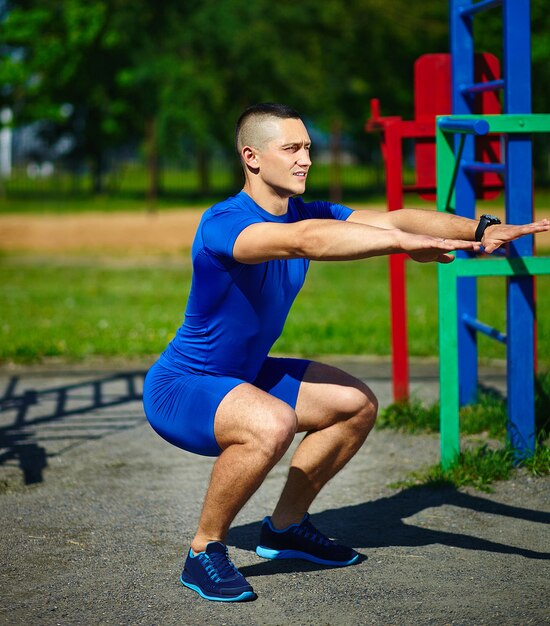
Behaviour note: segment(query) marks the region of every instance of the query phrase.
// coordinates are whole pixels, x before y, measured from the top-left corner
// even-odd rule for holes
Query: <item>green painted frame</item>
[[[460,453],[458,350],[457,289],[457,278],[463,276],[480,277],[495,276],[550,275],[550,257],[492,258],[456,258],[451,264],[438,264],[439,368],[440,392],[440,435],[441,463],[444,468],[452,466],[458,458]],[[550,132],[550,114],[527,114],[522,115],[472,115],[439,117],[436,126],[437,200],[437,210],[454,213],[454,183],[459,162],[454,153],[454,131],[443,131],[438,123],[442,120],[487,121],[490,133],[531,133]]]

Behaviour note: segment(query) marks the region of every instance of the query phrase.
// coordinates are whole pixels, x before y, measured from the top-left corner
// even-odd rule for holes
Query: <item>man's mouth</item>
[[[305,178],[307,176],[307,172],[296,172],[292,175],[299,177]]]

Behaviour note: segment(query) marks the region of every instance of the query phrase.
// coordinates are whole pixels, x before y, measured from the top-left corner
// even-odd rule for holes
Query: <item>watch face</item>
[[[487,227],[497,224],[502,224],[499,218],[495,216],[488,214],[481,215],[474,237],[476,241],[481,241],[483,237],[485,231]]]

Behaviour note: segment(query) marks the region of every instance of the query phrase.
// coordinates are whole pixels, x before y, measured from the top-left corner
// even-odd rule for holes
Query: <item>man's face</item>
[[[311,141],[307,131],[302,121],[298,119],[274,119],[269,121],[269,140],[264,147],[257,151],[257,160],[259,167],[259,175],[263,182],[270,187],[281,197],[288,197],[303,194],[305,190],[308,171],[311,165],[310,152]]]

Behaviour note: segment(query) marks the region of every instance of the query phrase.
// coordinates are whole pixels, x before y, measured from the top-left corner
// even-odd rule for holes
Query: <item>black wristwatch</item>
[[[475,234],[475,240],[479,242],[482,240],[486,228],[492,225],[501,224],[501,220],[497,217],[493,215],[487,214],[483,214],[480,218]]]

